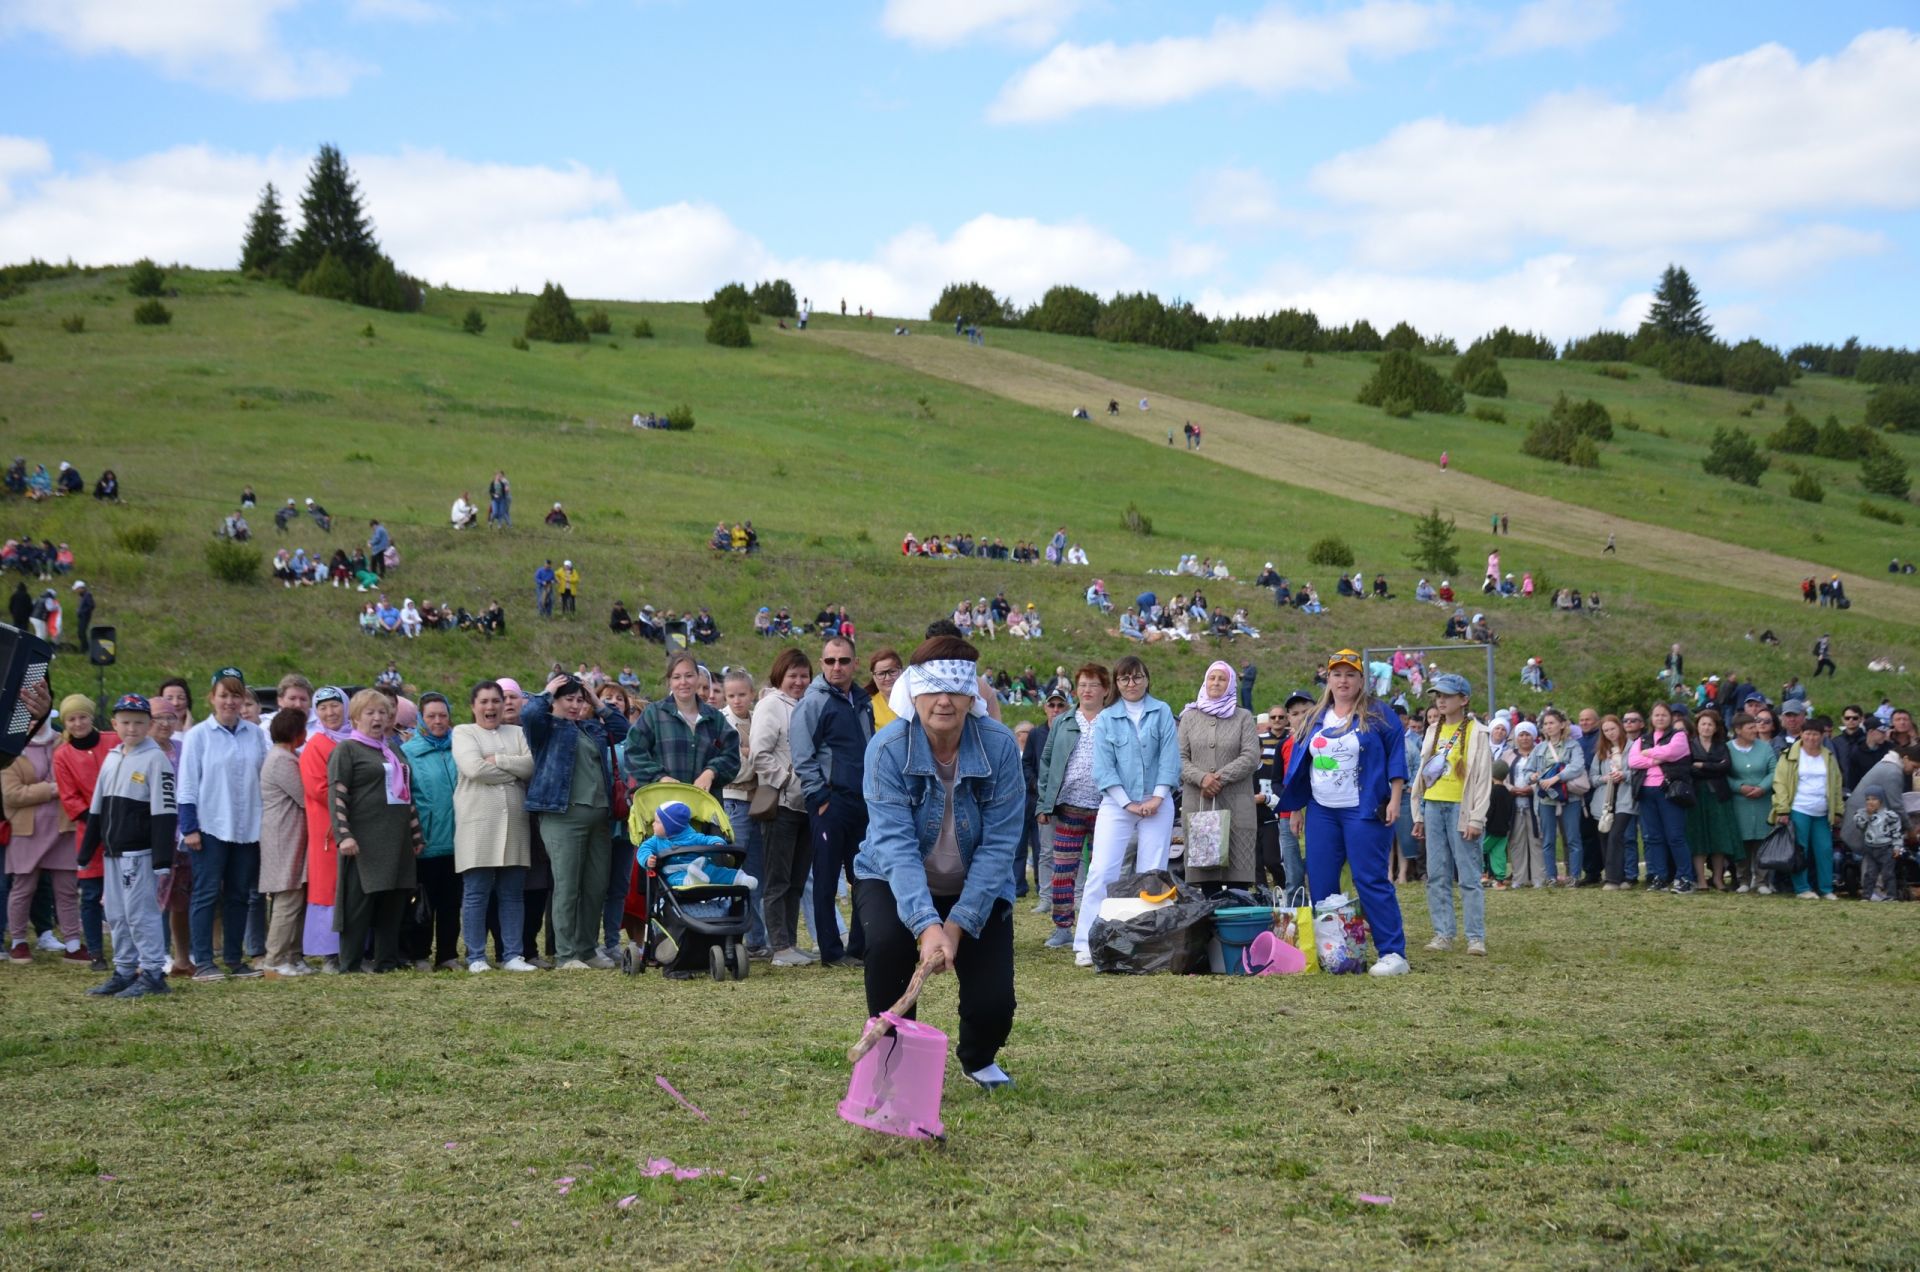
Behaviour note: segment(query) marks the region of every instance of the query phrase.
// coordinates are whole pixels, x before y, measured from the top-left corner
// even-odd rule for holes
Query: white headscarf
[[[988,714],[985,702],[979,697],[977,663],[965,660],[937,660],[906,667],[895,683],[889,695],[888,705],[894,714],[903,719],[916,718],[913,699],[920,694],[933,693],[965,694],[973,698],[970,711],[973,716],[984,717]]]

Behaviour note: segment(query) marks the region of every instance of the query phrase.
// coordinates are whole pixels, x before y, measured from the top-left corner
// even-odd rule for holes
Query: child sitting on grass
[[[1894,856],[1904,844],[1904,826],[1900,813],[1885,807],[1878,791],[1867,791],[1864,796],[1864,808],[1854,815],[1854,824],[1863,831],[1864,844],[1861,859],[1860,896],[1871,901],[1888,901],[1894,896]]]
[[[731,846],[726,839],[691,829],[691,810],[685,802],[671,801],[658,806],[653,819],[653,834],[641,844],[639,850],[648,868],[658,867],[660,856],[699,846]],[[693,887],[719,885],[751,888],[759,882],[753,877],[734,868],[713,863],[703,856],[690,860],[678,859],[669,863],[663,873],[669,887],[678,890]]]

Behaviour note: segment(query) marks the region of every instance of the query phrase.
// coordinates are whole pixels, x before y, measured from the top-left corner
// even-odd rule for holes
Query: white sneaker
[[[1736,894],[1747,894],[1750,890],[1750,886],[1745,883],[1741,883],[1735,890]]]
[[[1811,890],[1796,892],[1796,899],[1805,900],[1811,900],[1818,899],[1818,894]]]
[[[1467,947],[1467,954],[1474,956],[1485,956],[1487,953],[1487,948],[1484,940],[1469,940]]]
[[[560,962],[557,966],[557,970],[590,970],[589,964],[581,960],[571,958]]]
[[[471,962],[467,965],[467,971],[472,974],[478,974],[490,972],[494,969],[486,960],[482,959]]]
[[[1452,941],[1450,937],[1437,935],[1428,942],[1424,949],[1430,952],[1449,952],[1452,947]]]
[[[67,945],[55,935],[51,929],[40,934],[37,943],[39,949],[56,953],[63,953],[67,951]]]
[[[536,966],[518,955],[503,964],[504,970],[511,972],[534,972],[539,970]]]
[[[1086,950],[1076,950],[1075,955],[1075,962],[1076,966],[1085,967],[1089,967],[1093,966],[1093,960],[1090,951]]]
[[[619,965],[614,959],[609,957],[603,952],[597,952],[585,962],[589,968],[597,970],[610,970],[615,968]]]
[[[1386,954],[1368,970],[1371,976],[1381,977],[1403,975],[1410,971],[1410,967],[1404,957],[1396,954]]]
[[[1836,901],[1839,899],[1835,893],[1830,892],[1821,894],[1821,899],[1829,901]]]
[[[1773,887],[1769,884],[1762,884],[1755,889],[1759,895],[1772,895],[1774,891]]]

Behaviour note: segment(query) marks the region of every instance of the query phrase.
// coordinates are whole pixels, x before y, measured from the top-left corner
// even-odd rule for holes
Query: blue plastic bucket
[[[1215,934],[1221,945],[1225,975],[1247,975],[1244,965],[1244,955],[1247,947],[1260,933],[1271,929],[1275,920],[1276,911],[1269,907],[1227,907],[1215,911],[1213,917]]]

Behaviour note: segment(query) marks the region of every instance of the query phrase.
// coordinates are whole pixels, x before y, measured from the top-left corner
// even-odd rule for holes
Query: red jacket
[[[86,821],[102,763],[108,753],[120,743],[118,736],[110,731],[98,731],[96,744],[85,750],[68,743],[58,746],[53,753],[52,770],[62,808],[74,825],[76,855],[84,838]],[[77,877],[82,879],[101,878],[104,874],[104,854],[96,854],[90,864],[78,868]]]

